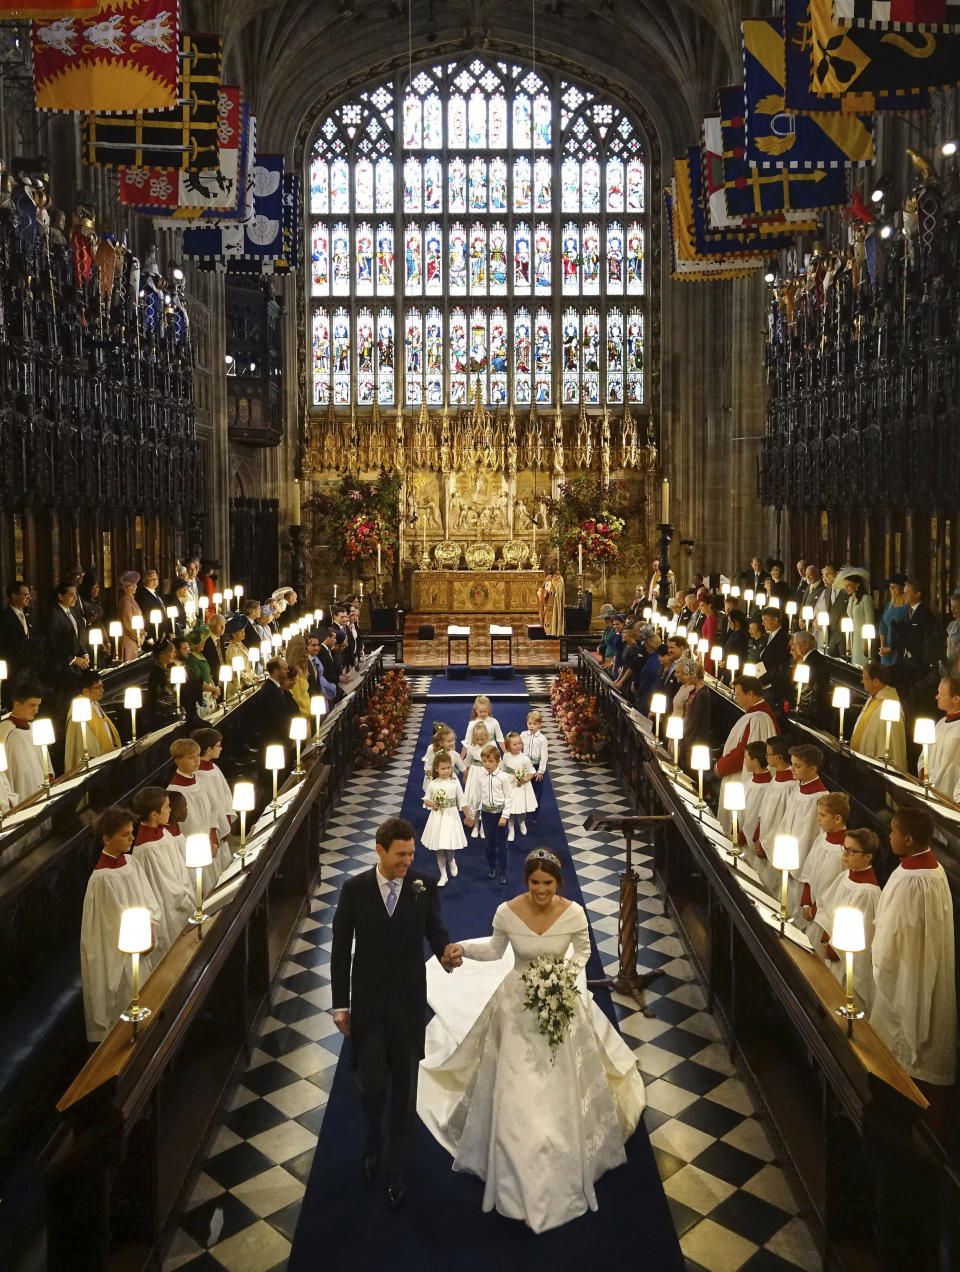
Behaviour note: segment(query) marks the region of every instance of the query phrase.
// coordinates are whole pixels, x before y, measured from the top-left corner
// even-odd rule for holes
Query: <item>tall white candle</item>
[[[670,502],[669,480],[665,477],[662,482],[661,493],[661,524],[669,524]]]
[[[578,571],[581,575],[583,572],[583,548],[581,542],[578,546]]]
[[[377,573],[378,575],[382,572],[381,546],[378,541],[377,548]]]

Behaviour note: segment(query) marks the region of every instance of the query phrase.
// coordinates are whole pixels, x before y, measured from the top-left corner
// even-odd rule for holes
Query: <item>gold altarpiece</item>
[[[594,474],[604,488],[614,479],[640,485],[644,508],[650,508],[650,486],[657,453],[644,423],[642,437],[628,405],[589,416],[582,404],[578,415],[565,417],[559,407],[547,414],[524,406],[522,419],[513,407],[485,409],[478,386],[471,406],[382,412],[376,401],[364,419],[353,410],[348,418],[329,413],[309,418],[303,468],[307,499],[350,472],[371,480],[381,471],[399,471],[403,478],[403,506],[398,563],[393,582],[402,592],[396,598],[417,611],[529,612],[535,610],[539,571],[557,565],[575,584],[576,562],[558,561],[551,543],[547,497],[556,496],[566,479]],[[652,527],[644,518],[628,525],[622,572],[602,581],[615,603],[625,600],[628,580],[646,578]],[[336,566],[314,547],[322,537],[306,527],[313,577],[328,575]]]

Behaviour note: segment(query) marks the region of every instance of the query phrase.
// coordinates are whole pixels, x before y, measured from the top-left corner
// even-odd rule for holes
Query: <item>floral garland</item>
[[[597,699],[585,694],[572,668],[561,668],[550,689],[551,707],[557,723],[558,732],[563,737],[575,759],[586,762],[592,762],[602,753],[607,741],[602,720],[597,710]]]
[[[533,961],[521,977],[525,987],[523,1007],[536,1013],[539,1033],[547,1039],[551,1052],[551,1063],[555,1063],[557,1050],[566,1038],[579,1000],[577,985],[577,969],[560,958],[543,955]]]
[[[355,762],[358,767],[384,768],[396,752],[405,732],[406,722],[411,710],[411,690],[403,670],[387,671],[368,699],[365,713],[355,718]]]

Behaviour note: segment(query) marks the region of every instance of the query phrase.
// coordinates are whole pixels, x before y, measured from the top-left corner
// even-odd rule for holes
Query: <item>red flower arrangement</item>
[[[346,560],[368,560],[376,558],[378,543],[381,549],[381,561],[384,566],[392,565],[394,553],[387,540],[392,536],[379,513],[358,513],[347,520],[343,528],[344,546],[344,556]]]
[[[584,693],[572,668],[563,668],[554,681],[550,691],[551,707],[556,720],[558,731],[567,744],[574,758],[586,762],[591,762],[599,756],[605,747],[607,739],[600,716],[597,711],[597,699]]]
[[[355,718],[355,762],[358,767],[384,768],[393,756],[404,734],[411,707],[411,690],[403,670],[387,671],[368,699],[365,714]]]

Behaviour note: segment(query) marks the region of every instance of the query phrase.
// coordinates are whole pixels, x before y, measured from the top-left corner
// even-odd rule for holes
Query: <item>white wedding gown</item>
[[[450,976],[433,959],[428,966],[428,999],[436,1014],[427,1029],[425,1057],[421,1064],[417,1106],[421,1119],[453,1157],[453,1169],[474,1174],[486,1181],[482,1209],[525,1221],[536,1233],[561,1225],[597,1206],[594,1184],[601,1175],[625,1162],[624,1143],[636,1127],[647,1101],[634,1055],[589,994],[582,971],[591,952],[584,908],[572,902],[543,935],[535,934],[506,903],[496,910],[491,938],[463,942],[466,963]],[[552,1065],[549,1043],[538,1031],[534,1014],[523,1006],[524,986],[520,975],[538,955],[565,956],[572,943],[572,960],[579,965],[581,1001]]]

